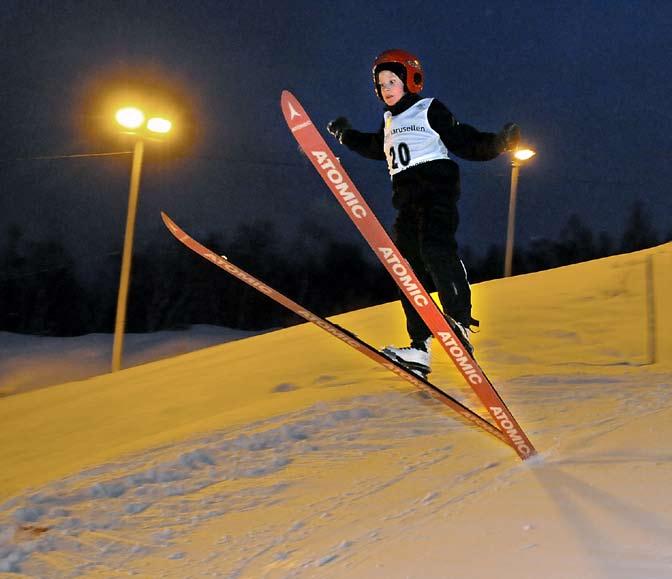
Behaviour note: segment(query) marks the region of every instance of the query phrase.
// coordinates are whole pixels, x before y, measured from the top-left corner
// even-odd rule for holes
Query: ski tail
[[[313,313],[245,271],[224,257],[204,246],[189,235],[182,229],[163,211],[161,215],[165,225],[177,240],[196,253],[233,276],[287,308],[305,320],[312,323],[415,386],[454,411],[466,423],[476,426],[508,445],[512,447],[510,439],[496,427],[432,383],[418,376],[401,365],[389,359],[372,346],[362,340],[351,332]]]
[[[409,263],[405,260],[356,187],[336,156],[327,144],[296,97],[286,89],[281,95],[281,107],[288,126],[301,148],[345,211],[402,291],[433,333],[466,381],[476,394],[500,428],[508,437],[521,459],[525,459],[535,454],[536,450],[480,366],[458,338],[444,315],[414,273]]]

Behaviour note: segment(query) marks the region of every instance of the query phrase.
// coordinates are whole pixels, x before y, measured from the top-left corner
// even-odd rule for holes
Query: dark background
[[[381,118],[381,104],[373,94],[370,69],[374,57],[385,48],[400,47],[418,54],[426,71],[425,95],[440,98],[461,121],[495,132],[508,120],[520,124],[524,138],[539,154],[521,170],[516,240],[519,251],[554,253],[543,260],[548,267],[563,261],[551,240],[566,240],[570,230],[591,234],[597,254],[623,249],[623,234],[638,211],[650,243],[672,238],[670,63],[672,59],[672,6],[668,1],[500,2],[225,2],[221,1],[103,2],[38,2],[5,0],[0,7],[2,48],[0,52],[2,141],[0,145],[0,243],[6,287],[11,279],[15,292],[37,284],[51,270],[58,280],[71,275],[81,287],[105,286],[112,298],[93,297],[88,309],[110,310],[107,302],[115,296],[126,211],[130,156],[75,156],[131,150],[131,144],[112,132],[109,96],[118,89],[149,92],[176,115],[174,141],[147,144],[136,233],[136,252],[145,259],[166,259],[182,249],[169,240],[158,215],[161,208],[196,237],[216,236],[224,254],[235,244],[249,258],[248,269],[260,260],[254,249],[261,231],[272,232],[265,244],[290,261],[312,252],[321,266],[337,243],[354,244],[368,260],[367,247],[296,146],[278,107],[281,89],[292,89],[320,128],[337,115],[347,115],[357,129],[376,130]],[[460,162],[464,179],[459,238],[475,281],[500,270],[493,244],[504,245],[510,176],[509,160],[503,156],[489,163]],[[333,144],[342,161],[385,226],[393,219],[386,165],[359,158]],[[305,262],[287,283],[288,292],[347,271],[347,262],[324,270]],[[362,291],[372,293],[382,280],[374,266]],[[29,315],[4,299],[5,314],[15,321]],[[146,265],[134,268],[134,283],[141,284]],[[98,329],[105,329],[111,315],[99,313]],[[145,293],[131,294],[131,302],[145,300]],[[79,320],[80,331],[91,329],[91,323]],[[32,296],[33,306],[46,298]],[[532,269],[527,260],[518,269]]]

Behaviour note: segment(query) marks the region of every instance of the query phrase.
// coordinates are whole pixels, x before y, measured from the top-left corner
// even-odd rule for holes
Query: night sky
[[[258,218],[271,220],[286,239],[293,239],[303,220],[317,220],[336,234],[357,239],[355,229],[302,155],[287,129],[278,103],[282,89],[293,91],[321,129],[335,116],[346,115],[357,129],[377,130],[383,111],[372,90],[371,62],[380,51],[397,46],[418,54],[426,71],[425,95],[439,98],[461,121],[495,132],[508,121],[520,124],[525,141],[539,153],[521,172],[516,239],[522,246],[541,236],[556,237],[573,212],[591,228],[618,237],[632,204],[643,200],[661,237],[672,231],[672,5],[671,1],[490,1],[318,2],[135,1],[127,2],[5,0],[0,4],[2,139],[0,146],[0,236],[12,222],[20,225],[31,239],[61,236],[85,270],[103,254],[121,250],[126,213],[130,156],[41,159],[37,158],[130,150],[131,145],[105,129],[103,97],[114,86],[143,86],[180,107],[174,145],[149,143],[146,154],[136,232],[139,245],[165,235],[158,212],[161,208],[193,234],[234,231],[239,223]],[[505,240],[510,168],[506,156],[487,163],[462,162],[461,243],[479,251]],[[390,186],[385,163],[361,159],[328,138],[355,182],[386,226],[392,219]]]

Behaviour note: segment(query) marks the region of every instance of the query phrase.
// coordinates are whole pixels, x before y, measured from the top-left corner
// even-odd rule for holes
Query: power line
[[[539,178],[557,182],[603,186],[633,187],[638,186],[647,186],[657,182],[654,178],[634,181],[598,179],[592,178],[568,177],[561,173],[541,172],[530,172],[526,174],[526,179],[535,180]],[[177,157],[182,160],[189,160],[221,162],[243,165],[275,167],[301,167],[307,164],[304,160],[290,161],[266,160],[258,158],[250,159],[238,158],[214,154],[216,155],[187,155]],[[113,152],[24,157],[0,159],[0,163],[61,160],[68,159],[107,157],[131,155],[132,151]],[[501,179],[508,179],[511,173],[501,171],[501,169],[484,167],[477,169],[462,166],[460,170],[463,176],[484,176]]]
[[[35,160],[58,160],[65,159],[84,158],[97,157],[120,156],[132,154],[132,151],[120,151],[118,152],[96,153],[73,154],[67,155],[39,156],[0,159],[0,162],[34,161]]]

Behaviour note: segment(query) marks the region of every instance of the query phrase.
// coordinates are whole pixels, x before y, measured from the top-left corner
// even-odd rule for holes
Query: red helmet
[[[406,51],[399,49],[392,49],[384,51],[374,61],[372,69],[373,79],[376,95],[382,100],[378,78],[378,73],[383,70],[389,70],[395,73],[403,81],[405,89],[409,92],[414,93],[418,93],[423,89],[424,77],[422,67],[418,58],[414,55]]]

